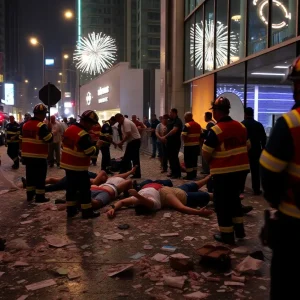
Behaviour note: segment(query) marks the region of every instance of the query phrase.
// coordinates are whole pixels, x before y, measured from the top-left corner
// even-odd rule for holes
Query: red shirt
[[[150,183],[145,185],[141,188],[143,189],[146,188],[153,188],[158,191],[163,187],[163,185],[158,183]]]

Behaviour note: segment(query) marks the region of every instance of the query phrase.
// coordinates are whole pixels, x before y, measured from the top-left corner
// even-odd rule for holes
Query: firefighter
[[[97,123],[93,125],[91,129],[89,131],[90,136],[92,141],[95,146],[100,137],[101,130],[101,126],[98,121]],[[91,160],[93,165],[96,166],[97,162],[97,160],[99,153],[99,149],[97,149],[95,153],[91,156]]]
[[[218,97],[212,104],[213,116],[218,123],[210,129],[207,137],[202,149],[204,158],[209,164],[210,168],[210,172],[213,177],[214,187],[214,198],[215,208],[217,215],[220,233],[214,235],[215,240],[228,244],[235,244],[234,233],[237,238],[245,238],[245,233],[243,223],[243,212],[240,197],[239,199],[241,174],[249,169],[248,152],[247,131],[244,125],[234,120],[229,116],[230,106],[230,101],[224,97]]]
[[[9,123],[7,124],[5,128],[6,134],[6,140],[7,152],[8,156],[12,159],[13,162],[12,169],[19,169],[19,145],[20,139],[19,141],[20,130],[20,126],[15,120],[14,116],[9,116]]]
[[[111,144],[116,145],[113,140],[113,132],[112,127],[116,122],[116,120],[114,116],[112,116],[109,121],[105,122],[101,128],[100,139],[104,142],[101,148],[100,149],[102,154],[101,169],[102,170],[109,174],[113,173],[107,168],[111,165],[110,146]]]
[[[85,219],[94,218],[100,216],[100,212],[94,212],[91,203],[90,180],[88,173],[88,169],[90,164],[90,157],[93,156],[100,147],[103,142],[99,140],[97,141],[96,146],[92,141],[88,132],[90,131],[95,124],[98,124],[98,116],[93,110],[87,110],[80,116],[80,122],[72,125],[65,131],[63,139],[63,146],[61,162],[61,168],[65,169],[67,182],[66,190],[67,210],[67,217],[70,218],[75,216],[78,212],[76,201],[76,195],[78,191],[81,204],[82,218]]]
[[[296,271],[300,269],[300,193],[300,55],[293,63],[288,70],[287,79],[292,81],[295,104],[291,111],[280,117],[273,128],[265,149],[262,153],[260,160],[261,168],[262,184],[265,198],[273,208],[278,209],[276,222],[270,229],[270,241],[273,254],[271,265],[271,300],[284,299],[296,299],[298,294],[299,276],[290,270]]]
[[[27,201],[32,201],[35,195],[35,202],[40,203],[49,201],[49,199],[45,198],[45,182],[47,170],[48,143],[52,141],[53,137],[50,126],[49,128],[43,121],[46,117],[47,109],[43,104],[38,104],[34,107],[33,114],[34,112],[34,117],[27,121],[23,126],[21,132],[22,158],[26,167],[27,191]]]
[[[184,145],[184,160],[187,176],[183,178],[187,180],[194,180],[197,176],[197,166],[198,158],[200,151],[200,136],[202,132],[201,126],[193,120],[193,116],[191,112],[185,112],[184,118],[186,123],[183,129],[182,134],[182,138]]]

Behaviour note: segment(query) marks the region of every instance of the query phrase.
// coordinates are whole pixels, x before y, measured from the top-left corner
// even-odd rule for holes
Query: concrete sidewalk
[[[150,216],[136,216],[133,209],[125,209],[119,212],[114,220],[109,220],[102,209],[101,218],[85,221],[78,217],[67,222],[64,205],[55,205],[53,200],[64,198],[64,191],[49,194],[51,203],[36,205],[27,203],[24,189],[0,195],[0,237],[5,238],[10,245],[4,252],[0,252],[0,299],[17,299],[22,296],[28,296],[28,299],[77,299],[81,300],[138,299],[186,299],[184,295],[199,291],[208,295],[205,299],[227,300],[232,299],[248,299],[263,300],[268,299],[270,251],[261,248],[258,236],[262,223],[263,211],[266,205],[262,197],[255,197],[249,193],[245,194],[245,204],[252,204],[256,209],[244,218],[247,237],[244,241],[238,242],[237,247],[242,246],[243,254],[231,253],[233,268],[246,257],[246,253],[263,249],[266,260],[261,270],[254,274],[246,274],[246,283],[236,286],[224,285],[228,281],[232,281],[230,276],[212,269],[200,266],[196,250],[207,243],[216,245],[211,236],[218,230],[215,214],[209,220],[196,216],[184,215],[171,210],[160,211]],[[164,246],[176,247],[175,253],[181,253],[190,257],[194,264],[194,271],[201,276],[197,279],[196,273],[186,273],[173,270],[168,262],[158,262],[151,259],[157,252],[168,256],[174,254],[160,249]],[[158,160],[141,154],[142,178],[164,178],[160,173]],[[24,165],[17,171],[11,170],[11,163],[5,154],[6,148],[0,147],[3,163],[1,167],[8,179],[18,183],[25,172]],[[163,284],[165,275],[172,276],[186,276],[186,280],[183,288],[173,288]],[[133,264],[131,270],[113,277],[107,276],[118,264]],[[27,286],[44,280],[53,285],[33,291]],[[48,176],[64,176],[64,170],[54,168],[48,170]],[[54,238],[63,244],[55,248],[49,244]],[[118,230],[118,225],[129,224],[129,230]],[[178,233],[177,237],[162,237],[163,233]],[[113,156],[120,157],[122,152],[113,150]],[[218,278],[218,282],[211,282],[209,277]],[[99,161],[97,167],[90,167],[94,171],[99,170]],[[163,217],[166,212],[170,212],[170,217]],[[184,182],[176,179],[175,185]]]

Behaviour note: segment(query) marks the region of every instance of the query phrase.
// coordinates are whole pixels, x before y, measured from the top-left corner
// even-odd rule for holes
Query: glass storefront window
[[[231,31],[230,36],[230,49],[231,47],[230,56],[230,64],[244,57],[245,55],[245,37],[246,15],[246,6],[247,2],[244,0],[231,0],[230,13],[230,27]]]
[[[227,15],[228,7],[228,0],[215,0],[216,2],[216,68],[219,68],[228,64],[228,28],[227,23],[228,19]],[[230,50],[236,52],[236,47],[235,45],[231,45]],[[236,41],[232,41],[233,43]]]
[[[204,6],[205,10],[204,32],[204,43],[205,47],[204,52],[204,64],[205,72],[213,71],[214,67],[214,50],[215,46],[214,39],[215,35],[214,24],[214,0],[209,0],[207,1],[206,1]]]
[[[271,38],[270,45],[274,45],[285,41],[296,36],[296,21],[297,1],[285,0],[272,0],[272,5],[271,12],[272,10],[271,16],[272,14],[271,21]],[[262,1],[261,7],[265,1]],[[260,9],[263,11],[263,8]]]
[[[194,48],[195,42],[194,20],[195,15],[194,15],[185,22],[185,72],[184,77],[185,81],[190,79],[194,77],[194,68],[195,62],[194,64],[195,56],[195,46]]]
[[[191,29],[191,39],[195,34],[195,41],[193,45],[194,45],[195,51],[193,52],[195,55],[195,76],[199,76],[204,73],[203,72],[203,50],[204,52],[203,43],[203,6],[197,10],[196,15],[195,25],[196,26]]]
[[[261,51],[267,47],[267,43],[268,27],[267,25],[269,17],[268,16],[268,5],[264,5],[262,10],[260,4],[264,2],[269,2],[266,0],[261,1],[256,0],[248,1],[248,55]]]
[[[188,16],[195,8],[195,0],[185,0],[185,16]]]
[[[248,62],[247,85],[247,106],[254,108],[254,118],[263,124],[268,136],[274,124],[274,121],[280,116],[290,110],[294,103],[292,90],[290,82],[283,82],[286,70],[293,61],[296,56],[296,44],[292,44],[253,59]]]

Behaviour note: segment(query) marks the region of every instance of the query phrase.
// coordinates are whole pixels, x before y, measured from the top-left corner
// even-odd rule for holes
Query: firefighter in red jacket
[[[92,126],[91,130],[89,130],[89,132],[92,142],[93,142],[95,146],[97,142],[100,138],[101,132],[101,126],[98,121],[97,123]],[[99,149],[97,149],[95,153],[91,156],[91,160],[93,165],[96,166],[97,162],[97,160],[99,153]]]
[[[49,199],[45,198],[45,183],[47,171],[48,143],[52,141],[53,137],[51,130],[52,129],[42,122],[46,119],[47,109],[42,103],[35,106],[33,111],[34,117],[27,121],[22,127],[20,136],[22,151],[22,160],[26,167],[26,174],[27,184],[26,188],[27,192],[27,201],[32,201],[35,195],[35,202],[40,203],[49,201]]]
[[[183,129],[182,134],[182,138],[184,145],[184,160],[187,176],[183,178],[189,180],[194,180],[197,176],[197,169],[198,157],[200,153],[200,138],[202,131],[200,124],[199,124],[193,120],[193,116],[191,112],[185,112],[184,118],[186,123]]]
[[[277,215],[277,219],[271,229],[269,242],[273,251],[273,255],[271,265],[271,300],[294,299],[298,299],[298,295],[299,277],[296,272],[300,269],[300,161],[300,55],[290,67],[287,74],[287,79],[293,82],[293,90],[295,102],[296,102],[291,111],[279,118],[273,128],[265,149],[262,153],[260,160],[262,181],[265,199],[269,202],[270,206],[278,210]]]
[[[245,238],[243,222],[243,212],[240,197],[239,199],[240,189],[240,181],[244,172],[249,170],[248,151],[247,131],[244,125],[234,120],[229,116],[230,106],[230,101],[224,97],[219,97],[213,102],[212,107],[214,118],[218,123],[210,129],[206,140],[203,146],[203,156],[210,165],[210,172],[213,177],[214,185],[214,196],[215,208],[217,215],[220,233],[213,236],[217,241],[229,244],[234,244],[235,240],[234,235],[238,238]]]
[[[94,212],[91,203],[90,180],[88,173],[88,169],[90,164],[90,157],[96,153],[97,149],[99,149],[102,143],[99,139],[95,146],[91,139],[89,133],[88,133],[92,126],[98,123],[98,116],[93,110],[86,110],[80,117],[80,122],[68,127],[64,134],[63,141],[63,146],[61,162],[61,168],[65,169],[67,182],[66,192],[67,208],[67,216],[70,218],[75,216],[78,212],[76,198],[77,191],[79,194],[81,204],[82,218],[85,219],[94,218],[100,216],[100,212]]]

